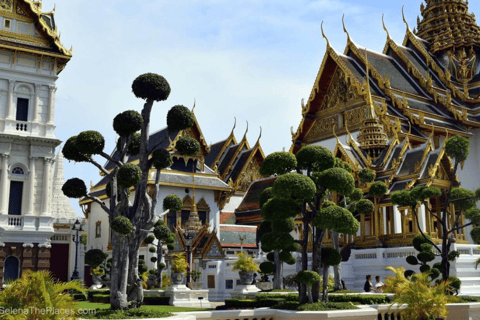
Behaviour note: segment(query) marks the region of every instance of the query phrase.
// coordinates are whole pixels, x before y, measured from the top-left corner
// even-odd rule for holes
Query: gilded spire
[[[357,139],[360,144],[360,148],[366,152],[374,161],[378,159],[381,153],[388,145],[388,136],[385,134],[384,129],[375,112],[375,108],[370,86],[369,67],[368,54],[365,48],[365,57],[366,75],[364,83],[364,90],[366,105],[366,117]]]
[[[194,169],[193,176],[192,181],[193,179],[192,187],[193,185],[192,198],[192,202],[193,202],[189,217],[185,224],[184,229],[184,233],[194,234],[198,233],[201,229],[202,227],[202,223],[200,219],[199,218],[198,212],[196,204],[195,189],[195,166],[194,164]]]
[[[426,7],[422,2],[421,11],[422,19],[419,19],[416,34],[423,39],[431,42],[430,52],[433,53],[440,51],[447,51],[450,49],[467,48],[472,46],[480,48],[480,28],[476,23],[476,19],[474,14],[468,11],[468,1],[460,0],[426,0]]]

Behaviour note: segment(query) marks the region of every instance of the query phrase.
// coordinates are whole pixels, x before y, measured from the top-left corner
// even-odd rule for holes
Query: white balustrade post
[[[30,157],[30,170],[28,178],[29,180],[28,187],[29,185],[29,195],[27,207],[27,214],[29,215],[33,215],[34,211],[34,207],[35,179],[35,166],[36,158],[34,157]]]
[[[428,231],[426,229],[426,217],[425,212],[426,214],[425,205],[423,204],[419,207],[418,214],[419,224],[422,231],[424,232]]]
[[[402,233],[402,225],[401,214],[399,210],[397,205],[395,205],[394,207],[393,205],[394,219],[394,233],[397,234]]]
[[[7,100],[7,110],[6,119],[14,120],[14,110],[13,95],[13,91],[15,83],[15,81],[13,80],[8,80],[9,84]]]
[[[2,165],[0,181],[0,190],[3,201],[1,201],[0,206],[0,214],[8,214],[8,209],[7,205],[8,203],[7,199],[9,199],[8,194],[8,167],[9,155],[7,154],[3,154],[1,155],[2,161]]]
[[[42,202],[42,215],[46,216],[50,216],[51,215],[50,210],[50,202],[52,185],[51,184],[51,168],[54,161],[53,159],[49,158],[45,158],[44,161],[44,167],[43,188],[43,193],[44,191]]]

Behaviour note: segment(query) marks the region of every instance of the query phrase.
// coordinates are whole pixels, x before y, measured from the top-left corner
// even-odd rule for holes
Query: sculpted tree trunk
[[[161,289],[163,284],[162,283],[162,273],[163,269],[162,262],[161,262],[163,258],[163,243],[160,241],[158,241],[157,248],[157,273],[158,285],[159,289]]]
[[[343,286],[341,280],[341,271],[340,264],[333,267],[334,269],[334,289],[335,291],[342,290]],[[331,233],[333,244],[333,248],[337,250],[340,254],[339,236],[339,233],[335,232],[336,231],[331,231]]]
[[[275,251],[274,254],[275,273],[274,278],[273,288],[276,289],[283,289],[283,263],[280,259],[279,255],[279,251]]]
[[[114,232],[112,234],[112,243],[118,244],[112,247],[112,264],[110,294],[110,301],[112,310],[126,309],[128,308],[127,297],[126,293],[128,276],[128,262],[129,258],[128,251],[128,245],[125,236]],[[127,249],[127,254],[124,253]]]

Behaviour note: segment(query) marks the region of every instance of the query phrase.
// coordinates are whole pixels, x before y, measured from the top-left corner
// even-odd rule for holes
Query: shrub
[[[168,239],[171,233],[171,232],[168,227],[164,226],[156,226],[153,231],[156,238],[162,241],[164,241]]]
[[[77,145],[77,136],[71,136],[66,142],[62,149],[62,153],[65,158],[72,161],[77,162],[90,162],[91,156],[91,154],[84,154],[78,150]]]
[[[76,142],[76,146],[79,151],[84,154],[98,154],[102,152],[104,148],[105,144],[105,140],[101,133],[91,130],[93,131],[85,131],[80,133],[77,137]]]
[[[261,210],[261,214],[265,221],[281,220],[295,217],[295,216],[301,212],[301,208],[300,208],[299,204],[291,199],[284,199],[275,197],[270,199],[262,206]]]
[[[391,197],[392,204],[402,206],[409,206],[415,209],[417,204],[417,200],[411,196],[411,195],[410,191],[403,190],[401,191],[392,192]]]
[[[331,266],[335,266],[340,264],[342,258],[340,254],[336,249],[328,247],[325,247],[321,249],[321,260],[323,265]]]
[[[164,210],[178,211],[181,210],[181,209],[183,205],[183,201],[179,196],[172,194],[164,198],[163,202],[163,206]]]
[[[177,141],[176,146],[177,151],[182,155],[189,156],[191,156],[195,155],[199,152],[200,148],[200,145],[198,141],[192,138],[188,137],[182,137]]]
[[[85,263],[89,265],[92,268],[96,268],[102,264],[105,260],[107,256],[105,253],[104,253],[99,249],[90,249],[92,250],[88,250],[85,254]]]
[[[148,235],[145,239],[144,242],[147,244],[152,244],[155,239],[156,238],[152,235]]]
[[[172,265],[171,270],[172,268],[172,273],[185,273],[187,272],[188,264],[185,259],[185,257],[183,253],[179,253],[175,254],[172,254]]]
[[[292,154],[288,152],[274,152],[266,157],[260,169],[260,174],[266,176],[275,175],[282,175],[290,172],[294,170],[297,166],[297,161],[296,157]]]
[[[355,188],[350,196],[350,198],[354,201],[358,201],[362,199],[363,197],[363,191],[361,189]]]
[[[288,173],[281,176],[277,179],[273,185],[273,194],[279,198],[299,200],[300,199],[312,199],[316,192],[316,187],[314,182],[308,177],[301,174],[295,173]]]
[[[137,184],[141,181],[142,174],[141,170],[137,165],[129,163],[120,167],[117,174],[117,181],[118,185],[124,188],[128,188]]]
[[[272,187],[268,187],[261,193],[259,201],[260,208],[262,208],[265,203],[270,199],[273,198],[273,194]]]
[[[461,210],[466,210],[471,208],[475,206],[477,201],[476,196],[474,191],[469,190],[459,187],[455,188],[451,188],[451,196],[450,200]]]
[[[372,196],[382,196],[386,194],[388,190],[388,189],[384,182],[378,181],[377,181],[373,183],[372,184],[370,187],[369,194]]]
[[[261,273],[266,274],[273,274],[275,270],[275,265],[271,262],[262,262],[259,266]]]
[[[357,219],[355,219],[351,212],[344,208],[335,205],[326,208],[322,208],[316,216],[313,222],[316,227],[323,229],[335,230],[336,232],[345,234],[349,234],[353,235],[358,231],[359,227],[359,223]]]
[[[301,305],[297,308],[297,311],[318,311],[337,310],[343,310],[360,309],[350,303],[330,303],[318,302],[316,303],[309,303]]]
[[[242,308],[255,308],[257,305],[257,301],[252,299],[225,299],[225,306],[229,307]]]
[[[468,156],[470,147],[469,139],[458,135],[449,138],[446,142],[445,149],[446,154],[450,157],[454,159],[458,163],[462,162],[466,160]]]
[[[237,253],[238,259],[233,264],[233,271],[242,271],[249,272],[260,271],[260,269],[257,264],[257,263],[253,261],[253,257],[248,255],[244,252],[239,252],[241,253]]]
[[[348,295],[344,294],[342,295],[329,295],[329,301],[332,302],[342,302],[357,303],[361,305],[371,305],[386,304],[390,303],[390,299],[385,295]]]
[[[189,109],[184,106],[180,105],[175,105],[177,106],[172,107],[167,114],[167,126],[169,132],[174,132],[184,130],[189,128],[193,126],[195,119],[193,113]]]
[[[116,232],[124,235],[131,234],[133,230],[133,225],[129,218],[128,218],[124,216],[116,216],[112,221],[111,225],[111,229]]]
[[[87,189],[84,182],[81,179],[77,178],[73,178],[68,180],[67,180],[62,187],[62,192],[63,190],[64,195],[70,198],[80,198],[87,195]]]
[[[132,135],[131,141],[126,152],[132,156],[135,156],[139,154],[140,152],[141,137],[140,133],[136,132]]]
[[[135,96],[142,99],[146,100],[148,99],[156,101],[163,101],[167,99],[170,93],[171,89],[166,79],[158,74],[151,73],[147,73],[137,77],[132,84],[132,90]]]
[[[295,220],[292,218],[286,218],[288,219],[274,220],[272,222],[272,230],[275,232],[287,232],[289,233],[295,229]]]
[[[121,136],[127,137],[136,132],[142,129],[143,125],[143,119],[141,115],[136,111],[132,110],[128,110],[119,114],[114,118],[113,123],[113,128],[118,135]]]
[[[332,168],[326,170],[322,172],[316,172],[311,176],[316,185],[323,187],[331,191],[335,191],[343,195],[347,195],[348,196],[352,194],[355,188],[355,181],[351,174],[347,171],[343,169],[339,168]]]
[[[300,169],[308,169],[320,172],[332,168],[335,164],[335,158],[330,150],[322,146],[314,146],[306,146],[301,148],[296,155],[298,167]]]
[[[296,277],[297,282],[309,285],[310,286],[320,281],[320,276],[317,272],[306,270],[301,270],[297,275],[297,279]]]
[[[157,250],[156,247],[152,247],[154,246],[150,247],[149,248],[149,252],[152,253],[156,253]]]
[[[370,200],[366,199],[362,199],[355,203],[355,205],[356,211],[360,214],[368,214],[374,211],[374,205]]]
[[[159,170],[161,170],[170,167],[173,163],[173,158],[171,154],[167,150],[163,149],[158,149],[153,152],[152,157],[152,163],[155,168]]]
[[[170,299],[169,297],[153,296],[144,296],[144,301],[143,299],[144,304],[149,305],[169,305],[169,301]]]
[[[372,170],[367,168],[363,168],[359,173],[359,177],[362,182],[366,182],[368,183],[373,182],[376,176],[376,175],[375,171]]]

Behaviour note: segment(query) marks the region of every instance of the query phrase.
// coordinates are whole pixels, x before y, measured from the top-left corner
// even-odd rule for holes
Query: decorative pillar
[[[365,215],[363,214],[360,215],[361,219],[361,235],[362,241],[364,241],[366,233],[365,228]]]
[[[38,271],[45,270],[49,270],[50,268],[50,254],[51,256],[50,250],[50,246],[43,244],[39,244],[38,248],[37,263],[37,269]]]
[[[34,259],[34,245],[29,243],[24,243],[23,246],[23,252],[22,267],[22,271],[29,270],[34,270],[35,267],[33,259]]]
[[[44,194],[42,196],[42,215],[47,216],[51,215],[50,210],[51,187],[50,181],[51,173],[51,168],[54,161],[53,159],[49,158],[44,158],[44,169],[43,186],[43,190]]]
[[[15,83],[15,81],[13,80],[8,80],[9,84],[7,100],[7,110],[6,119],[14,120],[14,112],[13,95],[13,91]]]
[[[33,215],[34,211],[34,202],[35,182],[35,166],[36,158],[34,157],[30,157],[30,164],[29,181],[29,185],[28,183],[29,189],[29,195],[27,207],[27,214],[29,215]]]
[[[40,97],[40,92],[41,86],[40,84],[36,84],[35,87],[35,97],[33,113],[32,119],[34,122],[38,122],[39,118],[38,120]]]
[[[48,119],[47,123],[51,125],[55,124],[54,123],[54,118],[55,100],[55,93],[57,89],[55,86],[49,86],[49,102],[48,115]]]
[[[428,232],[427,227],[426,217],[425,210],[426,212],[425,206],[423,203],[418,209],[418,215],[420,227],[423,232]]]
[[[393,211],[394,229],[394,233],[397,234],[402,233],[402,215],[398,209],[398,206],[396,205],[394,206],[393,207]]]
[[[386,207],[382,207],[381,210],[381,235],[385,235],[388,234],[387,229],[387,224]]]
[[[7,208],[8,203],[7,199],[9,199],[8,194],[8,167],[9,155],[7,154],[3,154],[1,155],[2,161],[2,165],[0,181],[0,190],[3,201],[0,202],[0,214],[8,214],[8,206]]]

